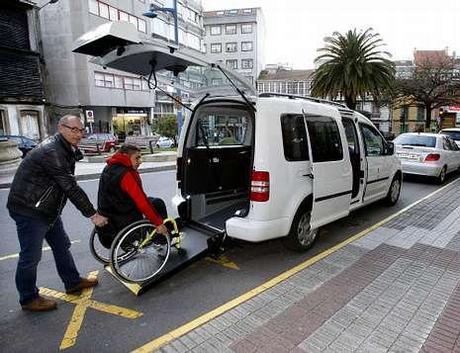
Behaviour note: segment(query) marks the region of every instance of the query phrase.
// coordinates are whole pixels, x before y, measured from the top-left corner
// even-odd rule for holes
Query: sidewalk
[[[205,315],[139,348],[136,352],[239,352],[243,353],[260,352],[328,352],[332,353],[353,352],[460,352],[460,184],[458,180],[426,199],[323,253]]]
[[[164,153],[160,153],[153,155],[147,155],[142,158],[147,161],[142,163],[139,169],[139,173],[144,173],[168,170],[172,170],[176,168],[176,153],[166,152]],[[97,156],[91,159],[99,162],[88,162],[88,159],[76,163],[75,175],[77,180],[81,180],[98,179],[102,171],[106,164],[104,161],[105,157],[103,156]],[[14,177],[14,175],[5,176],[0,174],[0,189],[5,188],[9,188]],[[152,160],[160,160],[158,161],[150,161]]]

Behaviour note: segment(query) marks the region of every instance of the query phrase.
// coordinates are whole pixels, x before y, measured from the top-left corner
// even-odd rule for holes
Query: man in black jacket
[[[97,213],[84,191],[78,185],[74,176],[76,160],[81,159],[81,152],[76,148],[84,133],[84,128],[79,116],[67,115],[60,119],[58,126],[59,133],[40,144],[25,157],[18,169],[14,178],[10,191],[7,205],[10,215],[16,223],[18,236],[21,249],[16,274],[16,285],[20,296],[19,300],[23,310],[38,311],[47,311],[55,309],[57,305],[56,301],[39,296],[36,284],[37,267],[41,257],[43,240],[46,239],[52,250],[59,276],[64,283],[67,293],[76,293],[82,290],[96,285],[98,280],[81,278],[74,262],[70,249],[70,241],[63,227],[60,215],[68,198],[80,212],[97,226],[104,226],[108,219]]]

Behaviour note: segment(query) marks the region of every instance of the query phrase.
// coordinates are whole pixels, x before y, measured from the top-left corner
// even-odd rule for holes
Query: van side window
[[[348,147],[351,153],[355,153],[359,154],[359,142],[355,125],[352,119],[344,118],[342,118],[342,121],[347,139]]]
[[[366,156],[379,156],[384,155],[385,147],[385,143],[382,137],[375,128],[369,125],[365,124],[360,124],[361,131],[363,136],[365,146]]]
[[[307,137],[304,120],[303,116],[293,115],[281,115],[281,122],[283,142],[284,153],[286,161],[304,161],[308,160],[308,146]]]
[[[336,122],[332,118],[307,116],[307,123],[308,131],[311,141],[311,147],[314,162],[320,162],[342,160],[343,158],[343,154],[339,130]]]

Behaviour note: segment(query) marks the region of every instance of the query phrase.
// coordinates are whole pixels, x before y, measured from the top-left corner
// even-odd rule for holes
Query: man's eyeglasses
[[[71,130],[73,134],[74,133],[78,133],[85,134],[86,131],[85,128],[80,128],[82,129],[75,127],[69,126],[65,124],[60,124],[67,128]]]

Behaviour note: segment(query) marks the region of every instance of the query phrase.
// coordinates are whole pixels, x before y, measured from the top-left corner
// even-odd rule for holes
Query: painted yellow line
[[[119,316],[130,319],[136,319],[142,316],[144,314],[133,310],[118,306],[99,302],[91,298],[94,288],[83,289],[80,295],[72,295],[46,288],[40,288],[40,294],[62,300],[76,305],[74,311],[67,327],[63,338],[60,345],[60,350],[67,349],[75,345],[80,330],[82,326],[87,309],[90,308],[103,312]],[[98,271],[94,271],[89,274],[89,278],[97,278]]]
[[[137,296],[138,295],[142,288],[139,284],[135,283],[130,283],[122,280],[115,275],[112,270],[110,266],[105,266],[105,270],[111,274],[115,279],[121,283],[134,294]]]
[[[19,257],[19,253],[14,254],[8,255],[1,257],[0,256],[0,261],[6,260],[9,259],[17,258]],[[49,247],[44,247],[43,246],[42,251],[47,251],[52,249]],[[79,243],[82,241],[78,240],[73,240],[75,241],[71,241],[71,244]]]
[[[215,263],[221,266],[232,269],[236,270],[240,270],[239,266],[235,263],[231,261],[228,257],[222,255],[215,259],[210,257],[206,257],[205,260],[209,262]]]
[[[306,261],[277,276],[270,280],[215,309],[155,339],[132,351],[132,353],[140,353],[151,352],[186,334],[202,325],[249,300],[280,283],[344,247],[349,244],[357,240],[386,223],[448,187],[452,184],[460,181],[460,179],[457,179],[452,182],[411,204],[370,227],[354,235],[340,243],[328,249]]]

